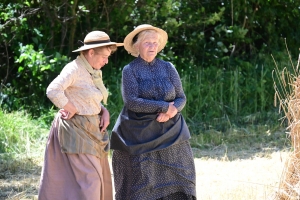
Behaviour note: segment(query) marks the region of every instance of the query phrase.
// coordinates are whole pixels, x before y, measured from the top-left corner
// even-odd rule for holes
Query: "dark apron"
[[[125,151],[133,155],[137,155],[163,149],[175,144],[177,144],[190,139],[190,133],[185,121],[181,113],[178,113],[172,118],[166,122],[159,122],[156,120],[157,116],[156,112],[152,114],[146,113],[136,113],[130,110],[123,106],[123,109],[119,116],[115,125],[112,131],[111,140],[111,149]]]

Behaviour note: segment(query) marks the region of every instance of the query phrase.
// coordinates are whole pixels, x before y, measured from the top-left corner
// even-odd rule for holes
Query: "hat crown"
[[[111,39],[109,37],[105,32],[101,31],[93,31],[89,33],[88,33],[85,38],[84,41],[84,43],[93,42],[102,41],[106,41]]]
[[[136,30],[140,29],[153,28],[153,26],[148,24],[143,24],[138,26],[134,29]]]
[[[119,43],[113,42],[110,41],[110,37],[105,32],[101,31],[92,31],[85,36],[84,41],[84,45],[77,49],[71,52],[78,52],[86,50],[103,46],[114,45],[118,46],[117,47],[125,45],[123,43]]]

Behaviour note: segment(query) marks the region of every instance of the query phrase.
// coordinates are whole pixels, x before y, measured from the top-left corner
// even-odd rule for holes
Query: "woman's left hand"
[[[110,123],[110,115],[107,109],[103,106],[101,108],[101,114],[100,112],[101,116],[100,121],[99,127],[100,125],[100,132],[104,132]]]
[[[159,113],[156,119],[158,122],[165,122],[169,120],[170,118],[168,114],[164,113]]]
[[[177,108],[174,106],[174,102],[170,102],[169,105],[168,109],[166,113],[170,118],[173,118],[178,112]]]

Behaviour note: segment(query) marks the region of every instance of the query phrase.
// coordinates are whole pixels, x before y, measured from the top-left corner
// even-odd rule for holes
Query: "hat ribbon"
[[[87,45],[94,44],[98,44],[107,43],[111,42],[109,38],[108,40],[95,41],[89,42],[85,42],[83,43]]]

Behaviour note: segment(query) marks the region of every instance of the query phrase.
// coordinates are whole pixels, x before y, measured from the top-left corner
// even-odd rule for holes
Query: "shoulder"
[[[64,66],[63,71],[71,71],[78,70],[79,66],[78,68],[78,62],[77,64],[76,60],[74,60],[70,62]]]
[[[139,64],[140,64],[138,60],[139,59],[135,59],[128,64],[124,66],[123,71],[124,72],[130,71],[134,71],[136,68],[140,67]]]
[[[84,68],[79,65],[76,61],[77,60],[74,60],[65,65],[60,73],[60,75],[61,75],[65,77],[72,77],[74,78],[84,74],[85,72],[84,73]]]
[[[164,66],[162,67],[170,73],[178,72],[177,71],[175,67],[172,62],[161,60],[162,59],[157,59],[158,66]]]
[[[163,65],[163,66],[175,68],[175,67],[171,62],[162,60],[163,59],[156,59],[156,63],[157,61],[159,65]]]
[[[123,71],[124,72],[130,71],[131,69],[132,68],[130,64],[128,64],[124,66]]]

